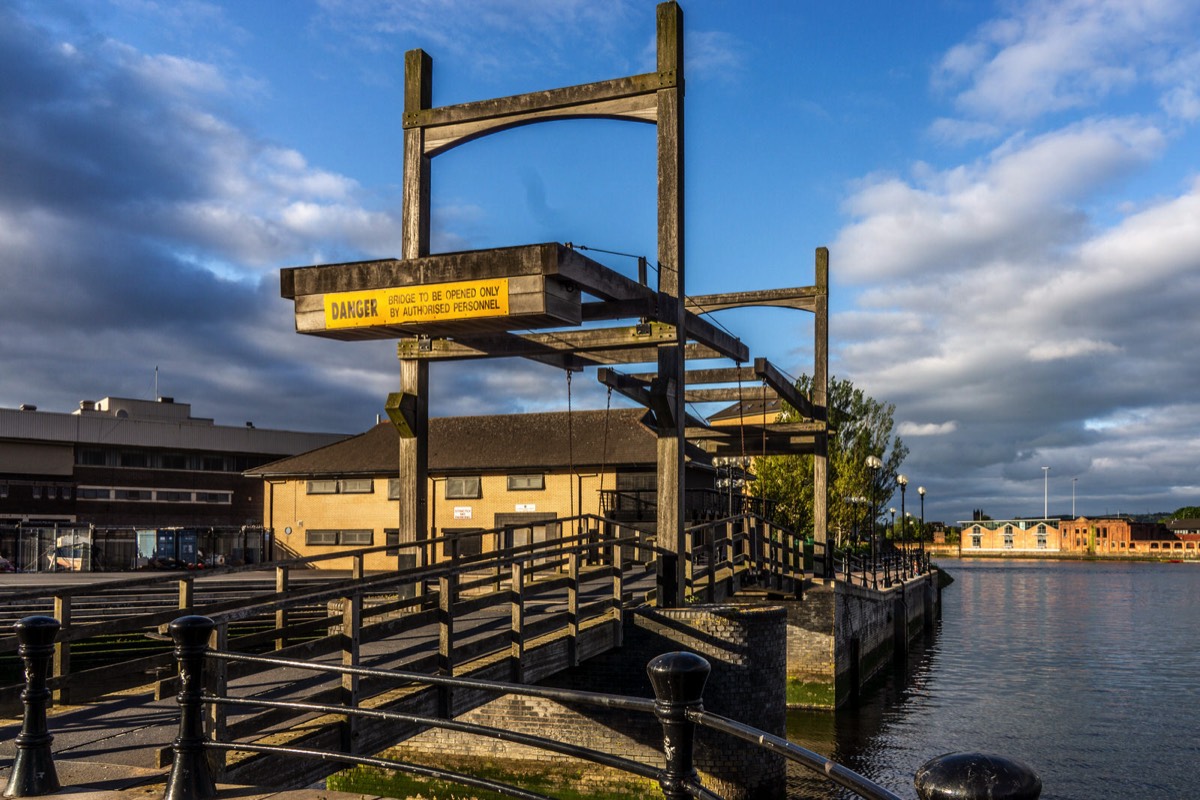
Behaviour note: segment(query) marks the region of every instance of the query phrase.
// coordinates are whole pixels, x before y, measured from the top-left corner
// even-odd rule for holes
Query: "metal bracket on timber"
[[[744,441],[754,442],[751,455],[777,455],[814,453],[819,437],[828,431],[827,422],[817,418],[816,410],[811,403],[780,370],[764,358],[756,358],[753,367],[689,370],[686,374],[686,385],[691,386],[741,382],[762,381],[768,389],[755,393],[756,397],[781,398],[805,417],[807,421],[784,423],[766,421],[725,426],[712,426],[689,415],[686,421],[685,436],[713,455],[742,455]],[[599,381],[638,403],[651,409],[658,419],[661,400],[657,399],[655,389],[660,380],[656,373],[625,374],[609,369],[600,369],[596,375]],[[685,391],[685,402],[734,402],[744,399],[746,394],[737,388],[714,389],[690,388]]]

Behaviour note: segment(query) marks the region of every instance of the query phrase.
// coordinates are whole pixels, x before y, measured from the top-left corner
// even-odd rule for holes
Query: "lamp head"
[[[908,482],[908,478],[903,474],[897,474],[896,481],[902,488],[906,486]]]
[[[919,495],[923,496],[922,497],[926,494],[926,490],[924,486],[919,486],[917,490]]]
[[[868,469],[875,471],[882,468],[882,461],[878,456],[870,455],[865,459],[865,464]]]

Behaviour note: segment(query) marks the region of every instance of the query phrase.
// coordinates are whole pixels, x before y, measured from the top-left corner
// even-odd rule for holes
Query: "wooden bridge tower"
[[[683,186],[683,17],[675,1],[657,6],[657,71],[600,82],[436,108],[432,106],[432,60],[423,50],[406,53],[402,259],[282,269],[281,295],[294,300],[297,332],[344,339],[399,338],[400,392],[389,398],[388,413],[400,430],[400,542],[415,542],[427,537],[429,370],[430,361],[521,356],[569,370],[600,365],[599,379],[650,408],[658,434],[658,544],[674,555],[659,598],[665,606],[682,604],[684,561],[685,444],[690,437],[704,442],[713,453],[733,454],[732,436],[688,415],[688,358],[726,358],[738,363],[734,370],[703,370],[699,382],[714,383],[759,379],[808,417],[808,422],[762,427],[762,454],[808,452],[816,454],[815,535],[825,540],[825,473],[828,253],[818,249],[816,286],[689,298],[685,294]],[[658,211],[658,285],[654,288],[609,269],[572,248],[555,243],[434,255],[430,253],[430,169],[434,157],[475,139],[518,126],[570,118],[603,118],[654,124],[657,131]],[[816,313],[814,392],[806,399],[764,358],[750,368],[747,346],[699,316],[712,310],[749,305],[788,306]],[[623,376],[611,365],[652,363],[653,373]],[[635,320],[617,327],[578,328],[583,321]],[[732,398],[730,390],[702,390],[707,401]],[[554,329],[553,333],[519,333],[532,329]]]

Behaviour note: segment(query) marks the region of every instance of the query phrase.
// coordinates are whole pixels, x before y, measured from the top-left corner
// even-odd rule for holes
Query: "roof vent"
[[[30,404],[22,404],[18,407],[20,411],[24,411],[33,412],[37,411],[37,406]]]
[[[79,404],[80,410],[87,411],[95,411],[95,401],[87,400],[81,400]]]
[[[174,404],[174,398],[167,396],[163,396],[158,398],[158,403],[169,404]]]

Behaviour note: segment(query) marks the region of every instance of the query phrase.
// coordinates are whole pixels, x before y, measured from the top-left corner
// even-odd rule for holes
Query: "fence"
[[[176,619],[169,625],[181,682],[179,725],[164,800],[207,800],[216,796],[226,753],[270,753],[289,758],[369,765],[439,778],[528,800],[547,800],[542,795],[511,785],[440,769],[339,750],[303,748],[233,740],[217,725],[206,731],[205,708],[225,706],[339,715],[350,733],[356,721],[367,718],[401,724],[448,729],[538,748],[658,781],[666,800],[721,800],[721,796],[704,787],[694,765],[693,749],[697,727],[724,733],[827,776],[834,783],[868,800],[899,800],[898,795],[839,764],[782,738],[703,710],[703,689],[711,668],[704,658],[684,651],[659,655],[647,665],[655,699],[404,672],[324,665],[208,649],[218,624],[209,618],[193,615]],[[354,681],[367,678],[406,685],[416,684],[500,695],[512,694],[549,699],[566,704],[599,707],[655,716],[663,729],[661,767],[538,736],[456,721],[444,714],[432,717],[350,706],[230,697],[224,690],[225,665],[232,662],[332,673]],[[58,792],[60,786],[50,748],[53,737],[48,730],[46,672],[58,623],[53,618],[31,617],[18,624],[22,656],[26,662],[25,713],[21,732],[16,739],[16,754],[4,797],[26,797]],[[1042,787],[1040,778],[1024,763],[998,756],[966,753],[941,756],[925,763],[915,772],[914,783],[922,800],[1037,800]]]
[[[126,571],[144,568],[187,569],[263,562],[271,559],[271,532],[259,526],[167,527],[99,526],[77,523],[23,523],[0,527],[0,570],[26,572],[55,572]]]

